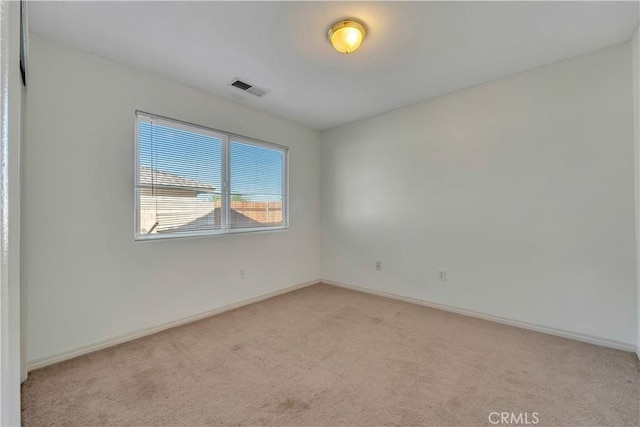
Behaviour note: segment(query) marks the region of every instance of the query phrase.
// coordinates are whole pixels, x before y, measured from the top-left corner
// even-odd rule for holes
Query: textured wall
[[[322,133],[322,278],[539,325],[620,342],[631,348],[636,344],[636,312],[634,218],[634,185],[631,42],[444,96]],[[449,279],[440,283],[437,270],[445,268]],[[376,272],[375,261],[382,261],[382,271]]]
[[[28,351],[30,360],[43,358],[142,329],[155,326],[319,278],[319,152],[317,132],[278,118],[228,102],[154,75],[101,59],[89,54],[34,36],[31,40],[31,69],[24,155],[23,244],[23,279],[28,295]],[[134,134],[136,109],[284,145],[290,146],[290,230],[278,232],[139,242],[134,242]]]

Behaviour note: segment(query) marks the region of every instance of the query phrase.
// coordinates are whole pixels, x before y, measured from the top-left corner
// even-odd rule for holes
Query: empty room
[[[640,37],[638,1],[507,2],[457,1],[368,2],[0,1],[0,426],[640,426]]]

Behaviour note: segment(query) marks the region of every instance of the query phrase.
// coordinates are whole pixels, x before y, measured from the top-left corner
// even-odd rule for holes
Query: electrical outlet
[[[447,273],[445,269],[440,269],[439,271],[438,269],[439,276],[439,280],[442,282],[446,282],[447,280]]]
[[[243,269],[241,269],[239,273],[239,277],[240,279],[244,279],[245,277],[245,270]]]
[[[382,267],[382,265],[380,261],[376,261],[375,266],[377,271],[381,271]]]

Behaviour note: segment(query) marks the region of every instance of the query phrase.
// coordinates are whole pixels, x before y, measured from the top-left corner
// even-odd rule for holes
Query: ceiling
[[[29,1],[29,18],[31,31],[113,60],[147,70],[230,100],[289,119],[315,129],[326,129],[408,105],[427,99],[629,40],[638,26],[638,2],[35,2]],[[358,52],[347,55],[336,53],[326,39],[326,31],[334,21],[351,16],[365,22],[369,34]],[[255,97],[229,85],[236,77],[269,91],[262,98]]]

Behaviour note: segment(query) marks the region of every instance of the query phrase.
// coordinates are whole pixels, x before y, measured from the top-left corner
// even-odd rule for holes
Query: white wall
[[[634,185],[631,44],[627,43],[434,99],[322,133],[321,138],[322,168],[322,278],[579,334],[603,338],[633,349],[637,339],[634,227]],[[448,282],[438,282],[437,268],[447,268]],[[382,272],[376,272],[374,262],[382,261]]]
[[[322,278],[633,345],[637,342],[637,295],[635,290],[633,120],[631,42],[449,95],[322,133],[321,145],[316,132],[140,71],[32,35],[24,153],[22,278],[28,302],[28,359],[38,361],[82,347],[298,284]],[[290,146],[291,161],[291,229],[286,232],[144,242],[133,242],[133,111],[139,109]],[[438,283],[437,268],[447,268],[448,282]],[[322,253],[319,234],[320,207],[322,211]],[[375,272],[374,262],[383,261],[383,272]],[[239,269],[245,268],[247,278],[239,280]]]
[[[632,41],[632,46],[633,72],[632,76],[633,88],[633,98],[634,146],[635,176],[634,180],[635,186],[636,230],[636,286],[637,308],[637,337],[636,354],[640,359],[640,258],[640,161],[640,29],[637,29]]]
[[[28,352],[30,362],[144,328],[151,327],[305,282],[320,279],[319,200],[319,136],[316,132],[298,125],[200,92],[151,74],[101,59],[32,34],[25,146],[23,156],[23,278],[28,294]],[[134,113],[137,109],[290,146],[290,230],[282,232],[140,242],[134,242]],[[240,268],[245,268],[246,279],[239,280]]]

